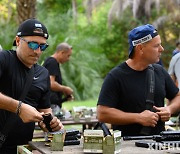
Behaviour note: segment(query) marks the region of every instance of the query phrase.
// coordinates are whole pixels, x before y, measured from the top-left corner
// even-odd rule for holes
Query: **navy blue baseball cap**
[[[25,36],[41,36],[47,39],[48,39],[49,35],[48,34],[47,28],[39,21],[37,19],[31,18],[33,19],[28,19],[21,23],[17,31],[17,32],[16,36],[20,36],[18,37]],[[15,42],[14,40],[13,45],[16,46],[16,41]]]
[[[129,48],[129,58],[132,53],[133,51],[133,49],[136,45],[144,43],[149,41],[154,38],[154,37],[158,35],[157,31],[154,27],[153,25],[148,24],[144,25],[143,25],[135,28],[130,31],[128,36]]]

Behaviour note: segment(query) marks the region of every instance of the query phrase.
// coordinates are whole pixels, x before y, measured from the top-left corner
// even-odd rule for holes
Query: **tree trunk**
[[[72,4],[73,16],[74,22],[76,26],[77,23],[77,4],[76,0],[72,0]]]
[[[89,25],[91,23],[92,11],[93,6],[92,5],[92,0],[87,0],[86,3],[86,12],[87,18]]]
[[[36,0],[18,0],[16,1],[18,16],[18,22],[19,24],[25,20],[29,18],[35,18],[36,16]]]
[[[116,17],[116,19],[120,19],[121,14],[123,10],[123,5],[124,1],[122,0],[114,0],[112,4],[112,6],[108,13],[108,27],[110,30],[112,23],[112,22]]]

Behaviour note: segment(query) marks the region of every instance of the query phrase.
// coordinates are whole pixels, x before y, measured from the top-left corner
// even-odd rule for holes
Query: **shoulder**
[[[178,60],[179,62],[180,57],[180,53],[178,53],[172,57],[170,61],[170,64],[168,65],[173,66],[175,65]]]
[[[157,64],[152,64],[152,66],[154,69],[154,71],[166,71],[161,65]]]
[[[52,62],[57,62],[55,58],[53,57],[47,57],[45,61],[45,63],[49,62],[47,63]]]
[[[125,74],[126,75],[128,71],[128,69],[126,65],[128,65],[124,62],[111,69],[107,75],[106,74],[106,78],[110,79],[119,80],[119,78],[123,77],[124,75],[122,74]]]
[[[122,72],[127,69],[127,64],[124,62],[115,67],[109,72],[112,73],[117,73],[115,72],[119,73]]]
[[[57,65],[58,63],[54,57],[48,57],[44,62],[43,66],[46,67],[50,65]]]
[[[16,55],[16,51],[12,50],[4,50],[0,52],[0,56],[1,55],[0,57],[3,57],[1,56],[8,57],[14,57],[12,56]]]
[[[155,63],[155,64],[150,65],[155,69],[160,69],[164,68],[160,65]]]
[[[178,53],[171,58],[174,60],[178,60],[180,57],[180,53]]]
[[[167,78],[165,77],[169,76],[169,72],[168,74],[167,70],[164,70],[166,69],[161,66],[162,65],[157,64],[153,64],[154,71],[156,76]]]
[[[0,52],[0,62],[1,64],[5,64],[9,65],[11,63],[12,65],[12,61],[15,61],[13,59],[17,58],[16,53],[16,51],[12,50],[4,50]]]

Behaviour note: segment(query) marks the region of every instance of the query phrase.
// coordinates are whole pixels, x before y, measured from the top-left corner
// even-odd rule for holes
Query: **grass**
[[[71,101],[63,103],[62,106],[63,109],[72,110],[73,107],[83,106],[90,107],[96,107],[97,103],[97,100],[87,100],[83,101]]]
[[[67,111],[72,111],[73,107],[83,106],[90,107],[96,107],[97,103],[97,100],[87,100],[83,101],[74,101],[64,102],[62,105],[62,109],[69,110]],[[81,131],[82,131],[82,125],[67,125],[63,127],[65,127],[65,129],[67,129],[72,128],[77,129]]]

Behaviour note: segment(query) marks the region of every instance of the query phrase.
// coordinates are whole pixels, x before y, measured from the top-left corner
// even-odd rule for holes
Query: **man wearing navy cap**
[[[131,135],[147,135],[147,134],[143,134],[143,128],[148,128],[148,136],[149,135],[158,134],[165,129],[165,121],[168,121],[172,114],[180,110],[180,96],[179,89],[177,88],[169,75],[163,67],[155,63],[159,61],[161,54],[164,50],[161,44],[161,40],[156,29],[152,25],[146,24],[135,28],[129,32],[129,59],[122,63],[118,66],[111,70],[107,75],[102,86],[99,97],[97,105],[97,116],[99,121],[112,124],[113,129],[116,130],[117,129],[122,131],[122,136]],[[167,107],[164,107],[164,101],[166,97],[171,102]],[[149,79],[153,74],[149,75],[150,69],[154,71],[154,76],[153,80]],[[152,105],[152,108],[147,108],[148,104]],[[152,100],[148,99],[150,93]],[[151,89],[149,91],[148,85]]]
[[[48,36],[48,32],[46,28],[42,23],[35,19],[28,19],[22,23],[19,27],[13,45],[17,46],[16,51],[10,50],[0,52],[0,154],[13,154],[17,153],[17,145],[28,144],[28,141],[32,140],[35,122],[39,122],[40,127],[45,131],[47,131],[45,124],[42,122],[44,113],[52,113],[50,106],[50,97],[49,93],[50,85],[50,81],[48,71],[43,67],[37,64],[37,62],[41,54],[45,51],[48,46],[47,42]],[[52,128],[52,131],[57,131],[64,127],[57,118],[58,117],[53,117],[50,123],[50,127]]]

